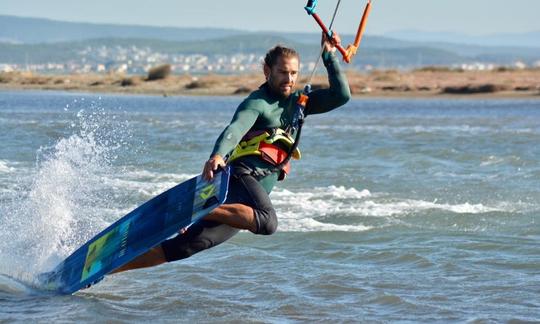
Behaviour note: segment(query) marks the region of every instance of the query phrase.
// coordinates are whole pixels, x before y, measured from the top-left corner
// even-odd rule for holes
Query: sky
[[[313,20],[303,11],[306,0],[190,0],[0,0],[0,15],[13,15],[27,17],[38,17],[64,21],[180,27],[207,27],[228,28],[255,31],[273,31],[314,32],[317,28]],[[485,35],[499,33],[511,33],[533,31],[540,31],[540,0],[373,0],[373,8],[368,27],[367,34],[382,35],[391,31],[410,30],[433,32],[446,32],[465,33],[469,35]],[[354,34],[367,0],[342,0],[335,24],[335,30],[343,34]],[[319,0],[317,11],[325,22],[329,22],[337,0]]]

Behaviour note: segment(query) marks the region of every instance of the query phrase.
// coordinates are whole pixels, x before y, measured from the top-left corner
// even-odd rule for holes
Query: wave
[[[310,128],[320,130],[327,130],[347,132],[353,131],[369,133],[398,134],[420,134],[424,133],[431,134],[441,133],[460,134],[473,134],[471,135],[487,134],[532,135],[536,135],[540,134],[540,128],[532,128],[528,127],[520,128],[506,128],[499,125],[487,126],[453,125],[430,126],[420,125],[401,126],[395,125],[340,125],[338,129],[333,125],[314,125]]]
[[[505,156],[499,156],[491,155],[483,158],[482,159],[480,163],[480,166],[485,167],[483,166],[488,166],[504,164],[516,165],[523,162],[522,161],[521,157],[515,155]]]
[[[15,171],[15,168],[10,166],[10,162],[9,162],[5,160],[0,160],[0,173],[11,173]]]
[[[469,202],[454,204],[412,199],[391,197],[391,194],[381,193],[373,194],[367,189],[360,190],[338,186],[331,186],[327,187],[318,187],[308,191],[295,192],[285,189],[278,189],[271,194],[271,198],[276,208],[280,222],[279,230],[287,232],[304,231],[364,231],[389,225],[397,218],[432,211],[448,212],[456,214],[483,214],[497,212],[515,212],[515,206],[511,204],[501,203],[491,206],[480,203],[469,203]]]
[[[6,275],[0,274],[0,296],[5,295],[9,298],[13,297],[13,295],[27,295],[31,293],[32,289],[26,284],[18,280]]]

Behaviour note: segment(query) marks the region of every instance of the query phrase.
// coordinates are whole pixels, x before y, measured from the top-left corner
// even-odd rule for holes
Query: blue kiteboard
[[[228,168],[218,173],[210,182],[205,181],[200,175],[182,183],[166,191],[145,203],[114,223],[83,245],[58,265],[53,271],[40,274],[38,278],[40,285],[46,289],[63,294],[71,294],[100,281],[107,274],[122,266],[162,242],[176,233],[182,228],[190,225],[206,215],[225,201],[227,193],[230,172]]]

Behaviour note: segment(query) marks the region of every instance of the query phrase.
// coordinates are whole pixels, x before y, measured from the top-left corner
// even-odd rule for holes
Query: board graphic
[[[204,181],[200,175],[184,182],[168,190],[145,203],[111,225],[75,251],[52,271],[38,275],[38,279],[43,288],[65,294],[70,294],[97,282],[101,280],[105,275],[118,268],[175,234],[182,228],[196,222],[225,201],[227,193],[230,172],[228,168],[218,173],[210,182]]]

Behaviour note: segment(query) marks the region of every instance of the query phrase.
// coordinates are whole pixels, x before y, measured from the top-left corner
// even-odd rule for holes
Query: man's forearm
[[[341,70],[339,64],[338,59],[335,54],[328,52],[323,52],[323,61],[328,73],[328,79],[330,87],[327,89],[314,90],[309,96],[308,105],[306,111],[307,114],[315,114],[324,113],[332,110],[345,104],[351,97],[349,86],[346,76]]]

